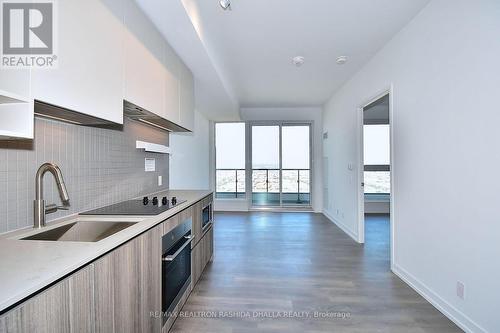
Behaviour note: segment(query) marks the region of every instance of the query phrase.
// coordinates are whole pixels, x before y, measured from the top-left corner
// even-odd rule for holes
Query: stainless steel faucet
[[[52,163],[45,163],[41,165],[36,174],[35,181],[36,190],[34,204],[34,228],[40,228],[45,226],[45,218],[47,213],[53,213],[60,209],[67,210],[67,206],[69,205],[69,198],[60,168],[56,165]],[[59,206],[52,204],[46,206],[43,197],[43,177],[46,172],[51,172],[55,178],[57,186],[63,205],[64,206]]]

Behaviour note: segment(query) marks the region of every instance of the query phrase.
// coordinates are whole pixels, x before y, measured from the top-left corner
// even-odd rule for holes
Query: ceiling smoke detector
[[[292,58],[292,63],[297,67],[299,67],[303,65],[305,60],[303,56],[296,56]]]
[[[346,63],[347,61],[347,56],[339,56],[338,58],[337,56],[336,62],[338,65],[342,65]]]
[[[220,0],[219,3],[222,9],[225,10],[231,10],[231,4],[230,0]]]

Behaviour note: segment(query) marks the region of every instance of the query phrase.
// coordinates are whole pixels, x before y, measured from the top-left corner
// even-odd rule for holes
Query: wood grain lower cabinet
[[[213,253],[213,248],[214,244],[213,239],[213,226],[210,226],[207,231],[206,231],[202,240],[203,249],[202,250],[202,258],[203,268],[205,268],[206,264],[211,260]]]
[[[192,223],[192,230],[194,227],[194,212],[193,207],[195,206],[191,206],[171,217],[162,223],[163,227],[163,236],[172,230],[177,226],[184,223],[189,219],[191,219]]]
[[[0,317],[0,332],[37,332],[41,333],[94,332],[94,302],[93,281],[94,265],[89,265],[74,274],[43,291]]]
[[[191,263],[192,275],[191,286],[195,285],[213,254],[213,225],[206,230],[201,230],[201,209],[214,199],[209,196],[194,205],[185,209],[162,223],[120,246],[102,257],[82,268],[66,278],[35,295],[11,310],[0,316],[0,333],[17,332],[65,333],[70,332],[115,332],[119,333],[130,332],[162,332],[162,317],[158,315],[161,311],[162,236],[179,224],[189,219],[193,220],[193,234],[197,235],[198,241],[192,249]],[[168,330],[173,321],[163,328]],[[187,299],[190,290],[184,295]]]
[[[199,242],[200,242],[203,235],[202,224],[202,217],[203,209],[210,204],[213,203],[213,195],[211,194],[204,198],[192,206],[193,214],[193,225],[192,229],[193,231],[193,235],[195,235],[195,239],[193,243],[193,247]],[[211,216],[213,216],[213,206],[212,208]]]
[[[191,285],[193,289],[195,285],[199,279],[203,270],[202,256],[202,250],[203,248],[201,240],[193,249],[192,247],[191,258],[191,280],[192,282]]]
[[[201,239],[202,235],[202,230],[201,226],[202,222],[202,206],[203,204],[201,200],[194,205],[192,206],[193,214],[192,234],[195,236],[194,240],[192,243],[192,248],[194,248],[194,246],[198,244],[198,243]]]
[[[196,246],[192,250],[191,264],[191,268],[192,286],[193,288],[200,278],[208,262],[212,259],[214,242],[213,241],[213,226],[210,226]]]
[[[212,261],[214,252],[214,234],[213,225],[209,230],[205,236],[206,240],[205,243],[206,263]]]
[[[162,226],[160,225],[132,240],[95,262],[95,273],[96,323],[96,332],[159,332],[161,328],[161,318],[156,318],[150,314],[161,310],[161,246]]]

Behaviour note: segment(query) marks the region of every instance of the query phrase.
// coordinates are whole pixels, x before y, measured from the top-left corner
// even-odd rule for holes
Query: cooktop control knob
[[[166,196],[165,195],[162,199],[162,205],[167,205],[168,204],[168,200]]]
[[[147,196],[143,197],[143,201],[142,199],[143,205],[147,205],[149,202],[149,198]]]
[[[172,205],[176,205],[177,203],[177,199],[174,195],[174,197],[172,197],[171,201]]]
[[[155,195],[155,197],[153,197],[152,201],[153,205],[158,205],[158,199]]]

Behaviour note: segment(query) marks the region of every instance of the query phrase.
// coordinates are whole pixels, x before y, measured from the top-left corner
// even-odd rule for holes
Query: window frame
[[[245,201],[247,200],[248,184],[246,177],[247,161],[248,134],[248,125],[246,121],[214,121],[213,124],[213,173],[214,195],[215,199],[220,200],[230,200]],[[245,161],[243,169],[228,169],[224,168],[220,169],[217,169],[217,129],[216,131],[217,124],[232,124],[230,123],[239,124],[243,124],[245,132],[244,134],[245,142]],[[217,170],[229,171],[228,170],[236,170],[236,179],[235,184],[236,192],[226,192],[229,193],[234,193],[234,197],[228,197],[226,198],[217,196],[217,193],[226,193],[224,192],[217,192]],[[238,187],[237,172],[241,170],[245,171],[245,188],[243,193],[240,197],[240,192],[237,191]]]
[[[366,172],[391,172],[390,164],[363,164],[363,171]],[[381,193],[367,192],[363,192],[365,196],[378,197],[382,197],[390,196],[392,191],[391,184],[389,184],[389,188],[390,188],[389,192]],[[389,132],[390,130],[390,124],[384,121],[376,121],[372,120],[370,121],[366,121],[362,124],[363,132],[364,132],[364,126],[377,125],[389,125]],[[363,173],[363,188],[366,184],[365,178]],[[364,157],[364,151],[363,154]],[[363,135],[364,138],[364,133]]]

